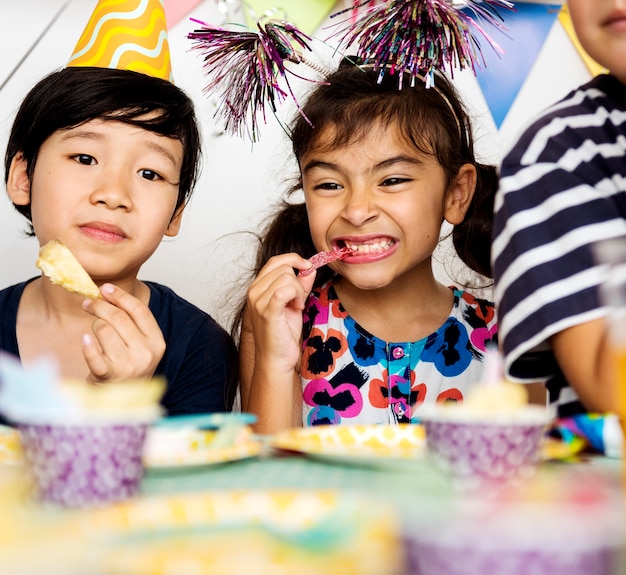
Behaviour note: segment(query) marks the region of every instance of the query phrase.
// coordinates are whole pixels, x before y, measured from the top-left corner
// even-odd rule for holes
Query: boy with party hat
[[[0,291],[0,350],[16,355],[25,365],[44,355],[55,359],[62,377],[100,383],[163,376],[168,384],[161,403],[168,414],[226,411],[230,406],[237,371],[234,341],[214,319],[163,285],[137,279],[141,266],[151,256],[164,236],[175,236],[196,181],[200,155],[200,137],[192,100],[173,84],[164,11],[160,0],[100,0],[66,67],[45,77],[28,92],[14,119],[5,156],[5,183],[12,204],[29,222],[29,235],[35,236],[41,246],[56,239],[68,247],[99,287],[100,296],[89,300],[50,281],[45,275],[34,277]]]

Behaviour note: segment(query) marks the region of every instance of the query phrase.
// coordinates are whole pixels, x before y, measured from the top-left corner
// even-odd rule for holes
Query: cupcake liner
[[[144,423],[96,424],[22,424],[18,426],[23,449],[33,480],[36,497],[42,503],[59,505],[65,507],[90,507],[127,499],[138,492],[143,473],[142,454],[148,424]]]

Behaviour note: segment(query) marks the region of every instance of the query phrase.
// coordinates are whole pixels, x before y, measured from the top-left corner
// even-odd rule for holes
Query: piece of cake
[[[99,289],[85,270],[68,248],[63,243],[58,240],[51,240],[40,249],[36,265],[50,279],[52,283],[57,284],[72,292],[80,294],[89,299],[97,299],[101,297]]]

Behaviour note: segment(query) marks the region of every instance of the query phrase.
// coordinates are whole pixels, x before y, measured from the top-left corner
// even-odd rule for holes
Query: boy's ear
[[[472,200],[475,191],[477,179],[477,171],[475,166],[469,163],[461,166],[448,192],[445,202],[445,210],[444,217],[447,222],[454,225],[460,224],[463,220]]]
[[[13,158],[9,170],[6,187],[9,196],[14,205],[28,205],[30,202],[30,182],[28,174],[28,168],[27,163],[22,153],[18,153]]]
[[[182,220],[183,212],[186,205],[182,205],[176,209],[165,232],[165,236],[172,237],[177,235],[180,229]]]

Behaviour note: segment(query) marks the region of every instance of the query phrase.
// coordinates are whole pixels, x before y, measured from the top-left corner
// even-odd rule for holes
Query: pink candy
[[[312,267],[299,271],[298,276],[304,276],[308,275],[320,267],[336,260],[345,259],[348,255],[352,254],[352,250],[346,246],[342,248],[328,251],[319,252],[310,258],[309,259],[312,265]]]

